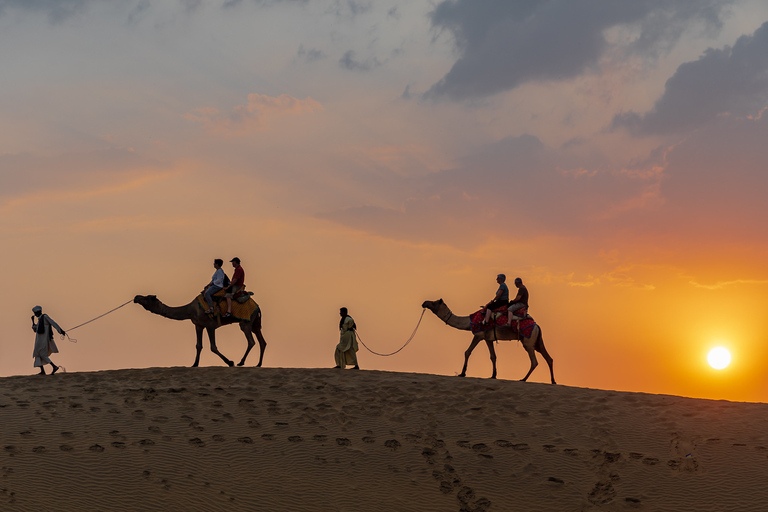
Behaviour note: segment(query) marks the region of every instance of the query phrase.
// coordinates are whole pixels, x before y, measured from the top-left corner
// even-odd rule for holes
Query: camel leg
[[[486,340],[490,355],[490,357],[493,367],[493,371],[491,379],[496,379],[497,372],[496,363],[497,358],[495,353],[494,340]]]
[[[458,376],[461,377],[465,377],[469,358],[472,352],[482,339],[481,337],[476,335],[473,339],[468,348],[465,352],[465,359],[462,371]]]
[[[259,361],[256,367],[261,367],[262,365],[264,355],[267,344],[263,335],[261,331],[260,320],[259,323],[254,323],[252,330],[256,337],[259,343],[260,349],[260,356]]]
[[[215,340],[215,329],[211,328],[207,328],[208,335],[210,343],[211,351],[217,355],[230,367],[234,366],[234,363],[225,357],[217,348]]]
[[[556,385],[553,369],[553,359],[548,353],[544,345],[543,338],[540,330],[536,345],[536,350],[541,353],[543,357],[548,364],[551,376],[551,383]]]
[[[244,334],[247,340],[247,347],[245,352],[241,360],[236,366],[243,366],[250,351],[256,345],[251,332],[252,330],[252,324],[244,322],[240,322],[240,327]]]
[[[196,335],[197,339],[196,348],[196,356],[195,361],[192,367],[198,367],[201,353],[203,346],[203,335],[204,327],[196,325]]]
[[[531,361],[531,365],[529,370],[527,374],[520,380],[525,382],[534,370],[538,364],[538,362],[535,354],[535,350],[531,347],[530,349],[526,347],[525,349],[529,356]],[[524,347],[527,340],[523,341]]]

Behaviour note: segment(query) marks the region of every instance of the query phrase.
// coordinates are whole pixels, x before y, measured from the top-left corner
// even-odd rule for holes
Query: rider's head
[[[497,277],[497,281],[501,283],[505,282],[506,278],[505,274],[498,274]]]
[[[521,278],[520,277],[516,277],[514,282],[516,286],[521,286],[523,283]]]
[[[217,268],[221,268],[223,265],[223,260],[221,259],[215,259],[214,262],[214,266]]]

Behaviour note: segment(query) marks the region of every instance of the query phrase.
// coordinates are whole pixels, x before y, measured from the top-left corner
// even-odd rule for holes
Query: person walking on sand
[[[53,363],[49,357],[53,353],[59,352],[53,337],[53,328],[63,336],[65,333],[56,322],[47,315],[42,313],[42,307],[38,305],[31,309],[34,314],[32,317],[32,329],[36,332],[35,343],[33,353],[34,363],[34,367],[40,367],[40,375],[45,375],[44,365],[49,363],[52,367],[51,375],[57,372],[60,367]]]
[[[230,285],[227,289],[225,295],[227,302],[227,313],[222,317],[226,318],[231,316],[232,300],[240,291],[244,289],[244,271],[240,263],[239,257],[235,257],[230,261],[235,270],[234,270]]]
[[[359,349],[355,331],[356,327],[355,323],[352,317],[348,315],[347,307],[343,307],[339,309],[341,318],[339,325],[340,335],[340,342],[336,347],[335,354],[336,368],[340,369],[344,369],[347,364],[354,364],[353,369],[359,369],[356,353]]]
[[[204,290],[204,297],[209,308],[203,312],[206,314],[210,314],[214,313],[214,308],[213,295],[215,294],[224,288],[226,275],[222,269],[223,263],[223,259],[214,259],[214,265],[215,271],[210,282]]]

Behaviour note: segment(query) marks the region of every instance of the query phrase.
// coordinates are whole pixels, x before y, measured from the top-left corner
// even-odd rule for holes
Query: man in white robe
[[[49,357],[53,353],[58,353],[59,351],[53,338],[52,329],[58,331],[61,335],[65,335],[65,331],[60,328],[60,326],[47,315],[42,313],[42,306],[36,306],[32,309],[34,314],[32,317],[32,329],[36,332],[35,343],[33,353],[34,363],[34,367],[40,367],[40,375],[45,375],[44,365],[49,363],[52,367],[52,375],[60,368],[53,363]],[[38,320],[37,324],[35,321],[36,317]]]
[[[359,369],[356,353],[359,349],[355,332],[356,326],[354,321],[350,315],[349,317],[347,308],[341,308],[340,313],[341,319],[339,327],[340,331],[340,341],[335,350],[335,358],[336,364],[335,368],[344,369],[347,364],[354,364],[353,369]]]

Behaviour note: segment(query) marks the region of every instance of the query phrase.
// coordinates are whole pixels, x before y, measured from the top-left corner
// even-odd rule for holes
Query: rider
[[[529,293],[526,287],[524,286],[521,278],[517,277],[514,282],[515,286],[519,289],[516,296],[509,305],[508,310],[508,318],[506,326],[511,326],[512,320],[523,318],[521,317],[514,316],[515,312],[522,308],[525,308],[527,313],[529,297]]]
[[[240,263],[239,257],[235,257],[230,261],[235,270],[232,277],[230,286],[227,288],[225,296],[227,301],[227,312],[222,316],[225,318],[231,316],[232,299],[234,298],[237,293],[244,289],[244,271]]]
[[[483,307],[487,308],[485,318],[483,322],[484,324],[488,324],[493,310],[500,307],[505,306],[509,303],[509,289],[505,282],[506,278],[505,274],[498,274],[496,280],[499,286],[494,298]]]

